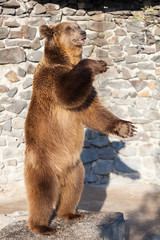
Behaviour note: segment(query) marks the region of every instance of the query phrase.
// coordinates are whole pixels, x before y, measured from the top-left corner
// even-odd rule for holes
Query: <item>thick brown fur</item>
[[[59,23],[52,26],[43,25],[40,29],[40,33],[45,39],[44,56],[38,65],[34,75],[33,92],[29,109],[25,125],[26,151],[25,162],[25,170],[24,175],[28,200],[29,214],[29,228],[36,233],[49,235],[54,234],[56,230],[48,226],[49,219],[53,208],[56,208],[57,216],[66,220],[77,220],[82,218],[83,214],[76,212],[76,207],[79,201],[83,189],[84,173],[84,168],[80,158],[80,154],[82,149],[84,136],[84,124],[88,127],[102,132],[106,134],[112,133],[124,137],[132,136],[134,132],[134,127],[130,122],[124,121],[115,116],[102,106],[98,99],[97,94],[92,84],[94,80],[94,75],[107,71],[107,66],[105,62],[88,59],[81,60],[82,45],[85,34],[76,23]]]

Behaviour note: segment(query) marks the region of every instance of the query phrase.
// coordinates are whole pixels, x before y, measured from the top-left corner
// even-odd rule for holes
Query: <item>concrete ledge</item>
[[[26,239],[24,240],[37,239],[45,239],[68,240],[99,240],[103,239],[110,240],[125,240],[125,222],[122,213],[115,213],[93,212],[85,212],[85,217],[83,220],[75,222],[68,222],[61,220],[57,218],[54,219],[51,225],[57,229],[57,233],[53,236],[41,236],[34,234],[30,232],[27,226],[27,221],[23,220],[18,221],[8,225],[0,231],[0,239],[3,240],[19,240]]]

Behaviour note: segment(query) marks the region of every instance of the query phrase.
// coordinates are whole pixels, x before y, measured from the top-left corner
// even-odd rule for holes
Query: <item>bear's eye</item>
[[[73,29],[69,26],[67,26],[66,29],[66,31],[71,31]]]

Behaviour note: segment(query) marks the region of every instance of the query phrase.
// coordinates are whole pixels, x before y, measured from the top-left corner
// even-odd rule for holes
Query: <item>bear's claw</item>
[[[119,136],[123,138],[132,137],[136,134],[137,130],[137,129],[132,123],[128,121],[120,120],[116,126],[114,130],[114,133]]]

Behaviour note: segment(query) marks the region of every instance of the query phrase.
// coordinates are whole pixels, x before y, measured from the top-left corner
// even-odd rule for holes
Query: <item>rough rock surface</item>
[[[98,240],[102,239],[113,240],[113,239],[118,240],[125,240],[125,224],[122,213],[111,213],[85,212],[85,216],[83,220],[78,221],[74,222],[69,222],[65,221],[55,218],[51,225],[57,230],[56,234],[51,236],[42,236],[34,234],[30,232],[27,226],[27,221],[23,220],[18,221],[11,224],[7,226],[0,231],[0,240],[19,240],[23,239],[27,240],[34,239],[45,239],[68,240],[76,240],[74,239],[83,240]]]

